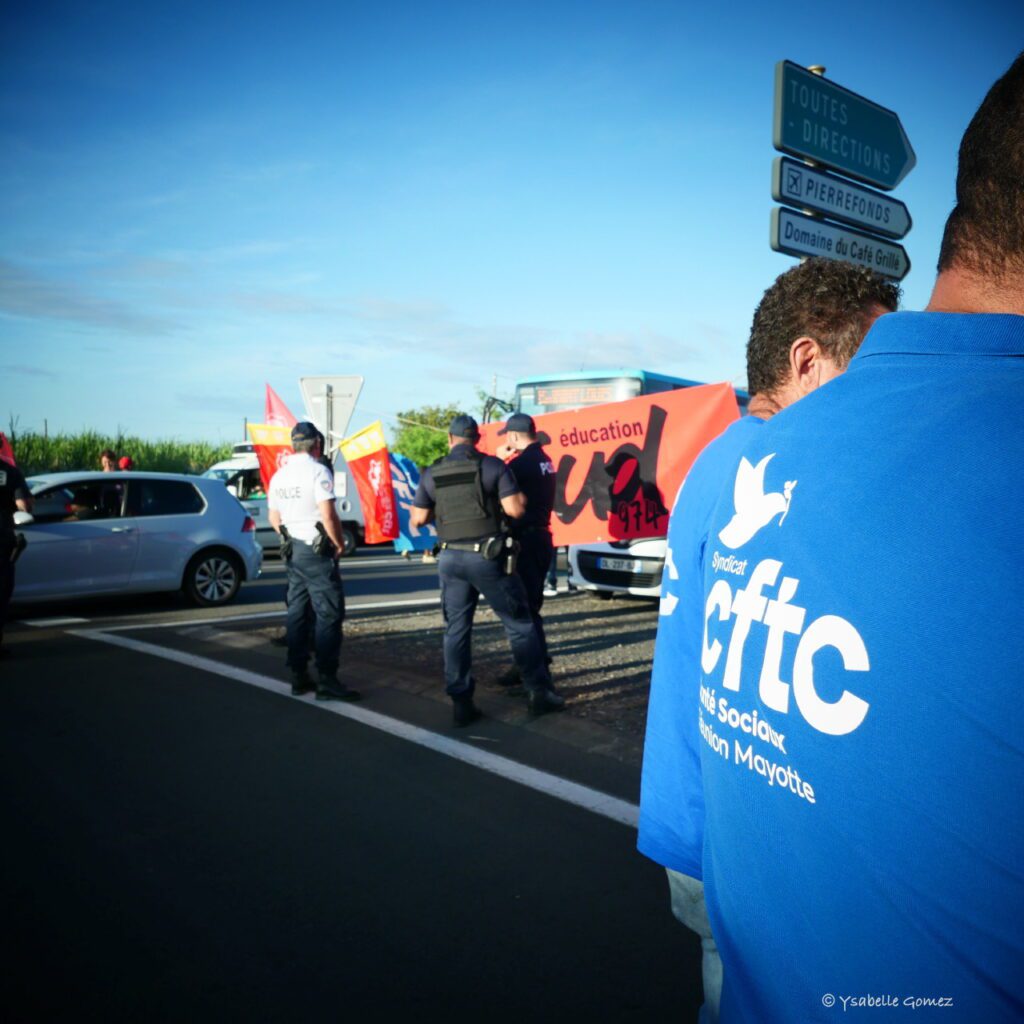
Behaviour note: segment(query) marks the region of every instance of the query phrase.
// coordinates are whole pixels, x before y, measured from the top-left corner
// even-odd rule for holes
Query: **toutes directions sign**
[[[807,69],[785,59],[776,65],[773,140],[774,148],[803,159],[775,158],[772,170],[772,195],[775,200],[797,209],[772,209],[770,243],[774,250],[795,256],[832,258],[867,266],[883,275],[900,281],[911,268],[905,249],[890,240],[904,237],[913,223],[906,205],[866,185],[888,190],[898,184],[916,164],[916,157],[897,114],[823,77],[824,68]]]

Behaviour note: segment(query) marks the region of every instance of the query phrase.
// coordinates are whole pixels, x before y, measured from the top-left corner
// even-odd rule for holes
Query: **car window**
[[[201,513],[205,507],[205,502],[196,488],[186,481],[133,479],[131,483],[128,507],[131,515],[142,517],[164,515],[184,515]]]
[[[73,482],[45,489],[34,495],[33,519],[37,522],[79,521],[115,518],[122,516],[125,488],[123,482],[94,481]]]
[[[266,499],[266,494],[261,479],[259,468],[245,470],[244,479],[244,493],[247,500]]]

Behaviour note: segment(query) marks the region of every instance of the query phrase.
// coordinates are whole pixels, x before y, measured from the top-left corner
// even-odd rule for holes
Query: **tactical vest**
[[[454,541],[476,539],[501,532],[503,519],[497,494],[484,495],[482,483],[482,454],[473,449],[468,458],[451,459],[447,457],[434,464],[430,469],[435,489],[435,518],[439,538],[443,541]]]

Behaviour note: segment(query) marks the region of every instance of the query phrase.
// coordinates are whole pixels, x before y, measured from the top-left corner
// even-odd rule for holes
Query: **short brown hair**
[[[893,312],[899,305],[900,286],[865,268],[847,262],[815,257],[807,260],[783,273],[764,294],[755,312],[747,348],[748,388],[752,394],[772,394],[784,385],[790,372],[789,353],[793,341],[802,336],[813,337],[839,368],[844,369],[859,347],[870,324],[870,315],[876,305]]]
[[[1024,56],[1023,52],[989,91],[971,121],[961,141],[956,188],[956,204],[946,223],[938,264],[939,273],[957,265],[977,273],[998,277],[1009,268],[1024,271]]]

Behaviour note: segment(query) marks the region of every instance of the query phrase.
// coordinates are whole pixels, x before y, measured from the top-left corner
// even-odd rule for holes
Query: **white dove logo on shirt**
[[[781,513],[780,526],[788,513],[793,491],[797,481],[786,481],[782,493],[776,492],[764,493],[764,477],[767,464],[774,457],[773,453],[766,456],[754,467],[744,456],[740,461],[734,487],[734,499],[735,513],[731,520],[718,534],[720,540],[728,548],[735,549],[745,544],[777,515]]]

